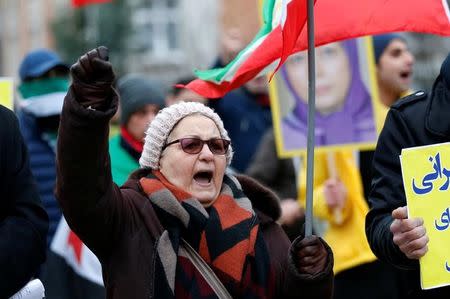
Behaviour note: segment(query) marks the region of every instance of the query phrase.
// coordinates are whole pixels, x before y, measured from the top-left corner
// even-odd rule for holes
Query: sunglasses
[[[207,140],[203,140],[199,138],[189,137],[187,138],[181,138],[168,143],[164,146],[162,150],[171,145],[178,143],[180,143],[181,147],[183,151],[189,154],[198,154],[202,150],[205,143],[209,146],[208,147],[213,154],[220,155],[225,155],[227,152],[231,141],[225,139],[219,138],[214,138]]]

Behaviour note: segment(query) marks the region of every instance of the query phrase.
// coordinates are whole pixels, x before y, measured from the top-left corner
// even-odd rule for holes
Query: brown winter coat
[[[104,281],[108,298],[153,298],[155,265],[155,249],[156,243],[163,229],[150,202],[142,190],[138,179],[150,171],[142,169],[135,172],[120,189],[112,180],[108,150],[109,121],[117,109],[117,98],[113,99],[109,108],[105,111],[97,111],[83,108],[76,100],[72,89],[66,97],[63,109],[58,137],[56,197],[60,203],[67,221],[70,226],[98,257],[102,265]],[[299,273],[293,261],[289,241],[275,220],[281,215],[278,200],[272,192],[245,176],[239,176],[239,180],[245,193],[252,202],[261,222],[261,227],[275,273],[277,282],[276,294],[277,298],[331,298],[333,273],[332,272],[333,260],[331,250],[326,246],[329,253],[328,264],[324,272],[313,276]]]

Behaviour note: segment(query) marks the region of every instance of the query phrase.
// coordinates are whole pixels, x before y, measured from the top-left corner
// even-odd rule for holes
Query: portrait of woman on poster
[[[332,43],[316,48],[316,104],[315,127],[315,138],[316,146],[325,146],[361,143],[371,143],[376,141],[376,128],[371,97],[362,79],[358,57],[357,43],[356,39],[340,42]],[[281,121],[281,130],[283,138],[284,150],[294,150],[306,148],[307,139],[308,87],[308,73],[307,51],[302,51],[291,56],[281,70],[281,80],[278,81],[279,89],[285,90],[285,96],[292,98],[294,103],[293,108]],[[286,98],[279,95],[280,99]]]

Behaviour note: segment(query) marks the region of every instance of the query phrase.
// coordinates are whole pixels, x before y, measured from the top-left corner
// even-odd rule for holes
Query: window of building
[[[133,3],[133,14],[132,18],[133,33],[130,37],[130,46],[134,51],[142,53],[158,61],[171,60],[176,57],[181,55],[180,42],[180,25],[181,27],[180,12],[181,9],[179,0],[135,0]]]

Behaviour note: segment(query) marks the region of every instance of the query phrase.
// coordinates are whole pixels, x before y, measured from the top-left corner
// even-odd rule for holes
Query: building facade
[[[202,69],[209,68],[217,56],[221,32],[236,27],[241,34],[244,44],[250,42],[258,29],[260,21],[258,5],[261,5],[261,0],[195,0],[120,0],[128,6],[130,27],[127,29],[125,45],[121,48],[120,62],[124,62],[120,74],[131,72],[146,73],[149,77],[159,79],[169,84],[179,77],[191,74],[195,68]],[[106,4],[102,5],[90,5],[78,10],[71,7],[70,0],[0,0],[0,76],[8,76],[17,77],[17,70],[21,59],[29,50],[41,47],[58,48],[53,26],[55,18],[71,17],[77,12],[81,13],[86,26],[78,34],[92,45],[99,45],[95,42],[102,38],[100,18]],[[450,42],[448,38],[419,34],[406,34],[412,51],[416,57],[414,87],[427,89],[438,72],[441,63],[450,48]],[[56,49],[70,62],[88,49],[76,48],[72,57],[60,49]],[[121,19],[108,18],[108,22],[121,22]],[[121,1],[113,0],[113,4]],[[67,28],[57,28],[62,31]],[[73,25],[69,23],[67,29]]]

